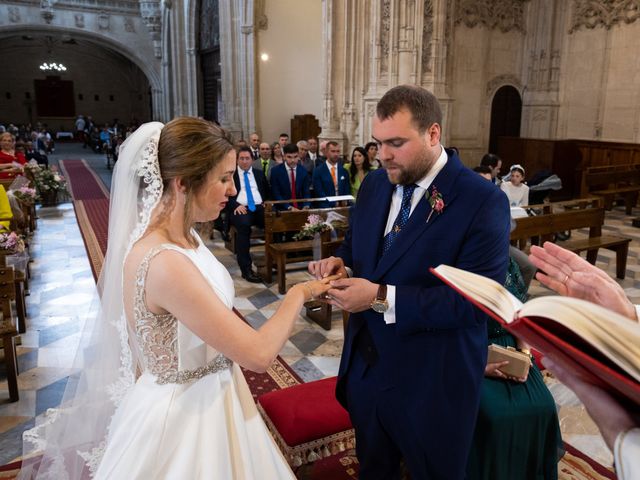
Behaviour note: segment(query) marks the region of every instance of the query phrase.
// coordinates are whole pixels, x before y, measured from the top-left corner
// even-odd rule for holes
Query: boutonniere
[[[445,203],[442,194],[438,191],[434,184],[432,185],[430,191],[428,189],[425,194],[427,197],[431,207],[431,210],[427,218],[426,222],[429,222],[434,212],[439,215],[444,211]]]
[[[340,180],[344,180],[345,178],[346,177],[342,176],[341,175]]]

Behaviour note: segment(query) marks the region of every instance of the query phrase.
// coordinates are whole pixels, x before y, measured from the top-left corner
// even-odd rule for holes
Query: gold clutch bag
[[[510,363],[500,368],[501,372],[507,375],[520,378],[528,374],[529,369],[531,365],[531,360],[529,355],[523,352],[519,351],[512,347],[505,347],[495,344],[491,344],[488,348],[488,356],[487,363],[496,363],[506,361]]]

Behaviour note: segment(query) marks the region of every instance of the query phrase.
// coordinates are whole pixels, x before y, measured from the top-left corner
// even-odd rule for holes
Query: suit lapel
[[[447,163],[434,180],[429,189],[429,193],[434,186],[440,193],[445,203],[445,209],[439,214],[434,212],[430,215],[432,207],[424,194],[409,218],[403,230],[398,236],[391,247],[381,258],[373,272],[372,277],[373,281],[380,279],[398,260],[402,256],[407,252],[420,236],[437,222],[442,220],[441,216],[446,216],[446,209],[454,200],[457,194],[454,188],[455,181],[463,167],[457,157],[449,155]],[[384,219],[386,225],[387,214]]]
[[[362,254],[364,258],[363,265],[362,277],[366,278],[370,278],[378,263],[379,259],[379,254],[386,224],[391,201],[395,186],[388,181],[386,174],[383,174],[374,188],[372,194],[373,198],[371,203],[361,206],[369,212],[378,212],[378,214],[367,213],[360,215],[359,230],[360,234],[359,237],[364,241],[358,242],[358,249],[362,248]]]

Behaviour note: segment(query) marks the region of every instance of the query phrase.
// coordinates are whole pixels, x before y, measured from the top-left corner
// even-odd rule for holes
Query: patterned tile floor
[[[30,294],[27,298],[28,316],[28,332],[21,336],[22,345],[18,347],[20,374],[19,378],[20,402],[9,403],[5,372],[0,369],[0,464],[7,463],[21,454],[21,433],[32,426],[34,417],[59,404],[69,375],[81,327],[95,300],[95,286],[72,205],[68,203],[53,207],[39,209],[38,228],[31,243],[32,256]],[[306,382],[337,374],[343,337],[341,313],[333,313],[332,330],[326,331],[302,316],[297,321],[291,336],[281,351],[281,356]],[[549,378],[548,383],[560,410],[562,431],[566,440],[605,465],[611,465],[611,455],[582,406],[572,393],[556,380]],[[276,311],[281,298],[274,283],[267,287],[246,282],[240,276],[236,261],[217,236],[208,243],[213,252],[230,271],[236,282],[236,308],[257,328]],[[630,220],[620,207],[607,214],[605,230],[633,237],[627,270],[627,278],[620,283],[633,301],[640,304],[640,267],[638,263],[640,231],[630,226]],[[52,156],[52,164],[59,158],[86,158],[108,185],[110,177],[102,156],[90,154],[75,145],[63,145],[59,154]],[[615,270],[615,255],[608,251],[601,251],[597,264],[613,276]],[[301,264],[301,269],[286,275],[290,283],[309,279]],[[534,295],[549,294],[535,280],[530,291]],[[260,247],[256,247],[254,258],[260,263]]]

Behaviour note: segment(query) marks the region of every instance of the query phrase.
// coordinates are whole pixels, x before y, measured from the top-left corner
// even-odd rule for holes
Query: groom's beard
[[[383,160],[382,162],[385,169],[389,166],[395,167],[399,172],[395,179],[388,176],[389,180],[392,184],[407,185],[415,184],[426,176],[434,164],[437,158],[429,159],[429,152],[424,151],[411,165],[406,166],[400,165],[392,161]]]

